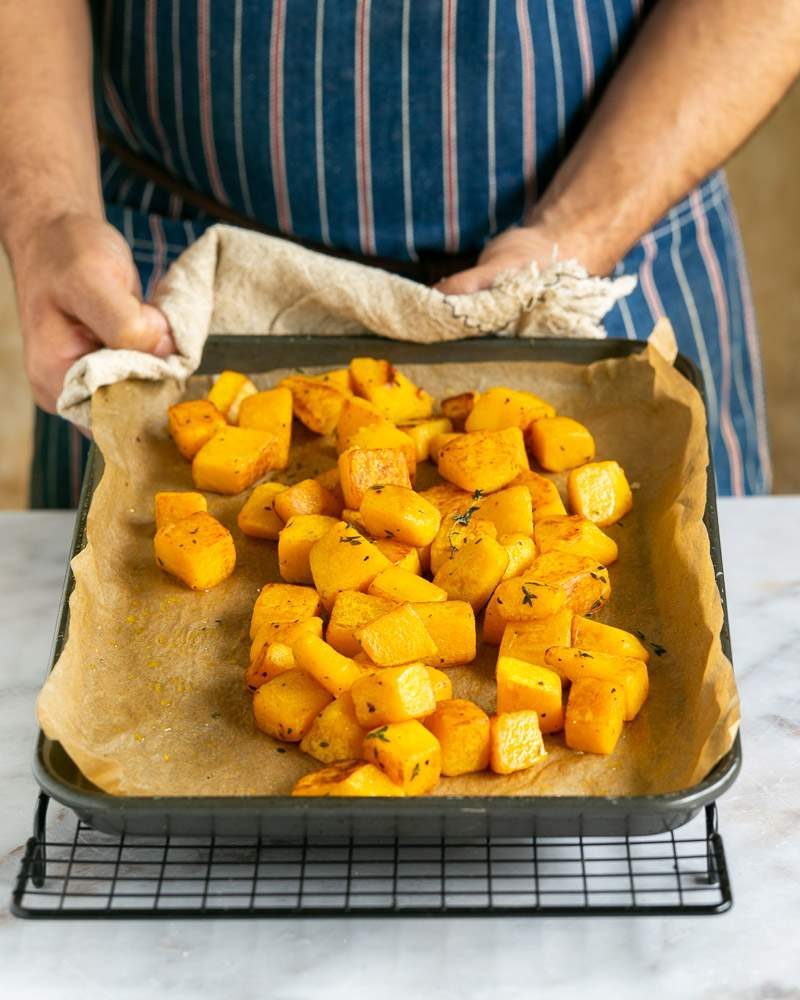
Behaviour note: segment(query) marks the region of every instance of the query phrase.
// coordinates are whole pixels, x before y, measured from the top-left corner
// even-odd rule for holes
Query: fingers
[[[493,280],[497,272],[497,268],[486,266],[477,266],[455,274],[437,283],[434,287],[445,295],[464,295],[491,288]]]

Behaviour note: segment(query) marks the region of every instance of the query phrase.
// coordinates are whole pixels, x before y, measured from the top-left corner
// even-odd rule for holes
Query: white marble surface
[[[5,907],[32,816],[35,788],[30,769],[34,732],[33,703],[46,667],[72,523],[70,514],[0,514],[0,773],[5,802],[0,818],[0,996],[14,998],[214,998],[267,996],[279,1000],[325,996],[326,1000],[363,997],[516,998],[541,994],[551,1000],[589,996],[594,1000],[640,998],[800,998],[800,497],[723,501],[720,506],[736,670],[743,700],[744,771],[720,805],[720,817],[735,893],[735,909],[722,917],[619,919],[353,919],[347,920],[100,922],[23,922],[10,917]]]

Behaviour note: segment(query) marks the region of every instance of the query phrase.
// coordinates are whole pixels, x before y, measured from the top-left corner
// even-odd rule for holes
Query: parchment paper
[[[124,381],[94,394],[93,428],[106,468],[89,510],[87,547],[74,559],[75,589],[71,599],[69,639],[38,700],[39,719],[47,736],[60,741],[87,778],[108,792],[121,795],[237,795],[288,794],[297,778],[320,765],[294,747],[278,753],[279,744],[255,729],[243,677],[248,655],[248,627],[253,603],[262,584],[279,579],[275,543],[245,538],[236,526],[236,515],[245,498],[208,495],[209,510],[233,531],[239,560],[233,577],[207,594],[195,594],[157,569],[153,555],[153,495],[158,489],[192,489],[190,465],[180,458],[166,431],[166,407],[182,397],[177,382]],[[410,377],[436,396],[498,384],[532,390],[590,427],[598,444],[598,459],[618,459],[634,487],[634,510],[610,532],[619,544],[620,558],[611,569],[612,597],[598,619],[641,633],[663,654],[650,657],[651,697],[609,758],[567,751],[560,735],[546,738],[549,756],[534,769],[503,777],[485,773],[443,780],[434,795],[620,795],[666,793],[699,782],[731,746],[738,728],[739,708],[732,667],[719,646],[722,611],[702,518],[705,504],[707,451],[703,407],[697,391],[651,348],[641,356],[581,366],[558,363],[497,363],[402,366]],[[456,696],[471,698],[493,711],[495,647],[483,647],[474,665],[450,669]],[[279,477],[289,482],[335,464],[333,446],[298,429],[294,465]],[[194,376],[185,395],[205,394],[210,380]],[[259,387],[273,385],[283,373],[254,378]]]

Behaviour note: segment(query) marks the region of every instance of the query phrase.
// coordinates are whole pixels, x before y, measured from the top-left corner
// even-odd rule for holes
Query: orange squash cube
[[[428,674],[434,694],[435,700],[437,704],[442,701],[452,699],[453,693],[452,681],[446,673],[435,667],[427,665],[425,667]]]
[[[398,603],[410,603],[444,601],[448,599],[446,592],[429,581],[420,576],[396,566],[392,566],[377,575],[370,585],[368,593],[389,599]]]
[[[364,733],[356,718],[352,698],[349,693],[344,693],[327,705],[317,716],[300,743],[300,749],[323,763],[354,760],[360,757],[363,743]]]
[[[251,640],[266,623],[289,623],[319,616],[321,609],[321,603],[318,594],[310,587],[281,583],[267,583],[261,589],[253,607],[250,628]]]
[[[480,394],[474,390],[462,393],[444,398],[441,402],[440,407],[443,415],[452,421],[454,427],[461,429]]]
[[[471,605],[464,601],[448,601],[443,602],[415,603],[414,608],[437,647],[436,653],[422,660],[435,667],[460,665],[472,662],[475,658],[477,645],[475,615]]]
[[[341,654],[319,637],[309,632],[299,636],[292,646],[296,666],[310,675],[336,698],[350,690],[363,675],[363,669],[351,659]]]
[[[175,404],[168,409],[168,424],[169,432],[181,455],[191,461],[199,450],[220,430],[228,426],[225,418],[209,400],[191,400]]]
[[[349,394],[332,382],[325,382],[316,377],[296,375],[283,379],[279,386],[289,389],[292,395],[294,415],[312,432],[324,435],[332,434],[337,424],[343,406]]]
[[[344,761],[335,763],[300,778],[296,783],[292,792],[292,796],[317,797],[403,797],[403,790],[372,764],[359,761]]]
[[[379,727],[367,733],[364,740],[362,752],[363,758],[374,764],[408,795],[422,795],[431,791],[438,783],[441,773],[441,750],[437,738],[416,719]]]
[[[605,566],[611,565],[618,557],[618,547],[615,541],[603,532],[597,525],[580,515],[545,518],[536,523],[534,537],[538,553],[543,554],[552,551],[565,552],[588,557]]]
[[[498,535],[498,541],[508,553],[508,564],[503,579],[510,579],[520,575],[526,571],[535,559],[536,553],[536,545],[530,536],[519,533]]]
[[[533,394],[500,386],[488,389],[478,397],[465,421],[465,428],[468,432],[479,431],[494,431],[514,427],[524,430],[534,421],[544,417],[554,417],[556,411],[551,405]]]
[[[503,577],[508,564],[508,552],[493,538],[485,537],[465,543],[452,558],[447,560],[435,574],[433,583],[446,592],[449,600],[462,600],[468,602],[476,612],[484,606]]]
[[[570,472],[567,484],[568,499],[573,512],[581,515],[602,527],[618,522],[632,509],[633,501],[631,490],[623,469],[614,460],[585,465]]]
[[[491,717],[490,748],[490,769],[499,774],[508,774],[527,769],[540,762],[546,755],[537,712],[533,710],[523,710],[499,714]]]
[[[328,490],[316,479],[309,478],[295,484],[283,490],[274,498],[274,508],[279,517],[286,523],[294,516],[315,514],[336,518],[340,516],[342,508],[341,502],[332,492]]]
[[[335,430],[335,440],[337,452],[341,452],[350,446],[350,440],[355,433],[364,426],[371,425],[382,425],[387,423],[385,416],[379,409],[367,400],[356,396],[351,396],[344,401]]]
[[[280,642],[275,642],[264,646],[260,653],[250,664],[245,675],[246,686],[253,692],[268,681],[282,673],[295,668],[295,664],[291,646]]]
[[[437,704],[436,711],[424,720],[424,724],[438,740],[441,748],[442,775],[453,776],[485,770],[489,764],[491,727],[489,718],[481,708],[471,701],[460,699],[448,699]]]
[[[649,678],[646,663],[635,657],[619,656],[571,647],[552,647],[547,650],[545,658],[547,664],[572,682],[588,677],[614,681],[623,693],[625,709],[624,714],[625,721],[632,721],[637,715],[649,694]]]
[[[197,453],[192,462],[192,474],[195,485],[200,489],[226,494],[235,494],[243,491],[270,469],[274,468],[277,457],[277,439],[268,432],[252,429],[229,426],[215,434]]]
[[[379,424],[370,424],[362,426],[351,435],[346,444],[346,448],[358,448],[366,450],[385,449],[396,449],[401,451],[405,457],[411,482],[415,479],[417,461],[416,452],[416,446],[412,439],[389,421],[384,420]]]
[[[271,433],[276,439],[278,446],[275,462],[275,469],[285,469],[288,465],[291,442],[293,406],[291,391],[286,387],[281,386],[251,395],[242,401],[239,409],[238,422],[239,427],[262,430]]]
[[[375,546],[383,553],[393,566],[403,569],[416,575],[421,574],[422,570],[421,551],[424,551],[425,547],[416,547],[400,543],[390,539],[375,539]]]
[[[523,485],[508,487],[483,499],[480,505],[479,519],[489,521],[495,524],[498,535],[511,534],[522,534],[530,537],[533,533],[532,501],[530,491]]]
[[[236,552],[233,539],[228,529],[206,512],[198,511],[157,531],[154,540],[155,557],[160,568],[180,580],[191,589],[200,591],[209,590],[223,581],[232,574],[236,561]]]
[[[280,622],[266,621],[258,630],[253,637],[250,648],[250,658],[251,662],[257,659],[266,647],[278,642],[286,645],[293,646],[295,641],[304,633],[309,632],[321,638],[323,623],[320,617],[315,616],[292,622]]]
[[[327,532],[312,546],[309,556],[310,569],[314,584],[326,608],[330,609],[339,593],[346,590],[359,590],[366,591],[376,575],[390,566],[389,561],[375,545],[344,522],[333,523]]]
[[[276,739],[289,742],[300,742],[311,727],[316,717],[332,699],[332,695],[302,670],[293,669],[280,674],[258,688],[253,697],[253,710],[256,727]]]
[[[431,440],[429,446],[429,458],[438,466],[441,453],[445,446],[451,441],[464,436],[462,432],[449,431],[436,434]]]
[[[382,667],[398,666],[435,656],[437,648],[419,615],[411,605],[405,604],[396,607],[358,630],[355,635],[363,650],[373,663]]]
[[[552,733],[563,729],[564,719],[561,677],[555,671],[509,656],[500,655],[498,659],[496,669],[497,699],[497,712],[501,714],[525,710],[537,711],[541,733]]]
[[[347,449],[339,456],[338,465],[340,473],[345,506],[351,509],[358,509],[368,489],[372,486],[381,484],[386,485],[391,484],[411,488],[411,482],[406,455],[401,449],[390,448],[365,449],[352,447]]]
[[[585,752],[608,755],[613,752],[622,732],[624,721],[624,698],[617,682],[590,677],[585,677],[574,682],[570,688],[565,717],[565,741],[568,748]]]
[[[533,519],[534,523],[546,517],[566,515],[566,509],[556,486],[550,479],[531,470],[526,470],[514,479],[510,485],[525,485],[531,494]]]
[[[441,476],[465,490],[474,491],[493,492],[507,485],[529,466],[522,433],[517,426],[495,431],[479,431],[462,435],[448,442],[439,454],[438,467]]]
[[[157,531],[194,513],[201,512],[207,512],[207,501],[203,495],[195,492],[186,491],[180,492],[160,491],[155,494],[155,522]]]
[[[476,499],[463,513],[445,515],[436,536],[431,544],[430,557],[430,568],[432,573],[436,574],[448,560],[454,557],[465,544],[485,537],[493,540],[497,539],[497,530],[493,522],[481,520],[479,513],[480,505]]]
[[[648,663],[650,656],[649,652],[636,636],[622,629],[595,621],[589,618],[576,615],[572,622],[571,642],[565,641],[551,644],[554,645],[572,645],[587,650],[608,653],[613,655],[633,657]]]
[[[563,608],[549,616],[538,620],[507,623],[503,632],[499,650],[499,657],[508,656],[540,666],[546,666],[545,654],[547,649],[553,646],[560,646],[569,644],[573,614],[568,608]]]
[[[387,361],[368,358],[353,358],[350,364],[351,381],[356,394],[367,398],[382,412],[384,416],[396,424],[408,420],[430,417],[433,407],[433,400],[429,394],[415,385],[404,375]]]
[[[367,729],[429,715],[435,710],[436,700],[431,680],[426,667],[418,662],[402,666],[385,668],[362,677],[353,684],[351,691],[356,717],[360,725]]]
[[[216,377],[212,386],[206,397],[231,423],[236,423],[238,416],[238,411],[243,400],[256,393],[257,389],[247,376],[238,372],[226,370]]]
[[[590,558],[557,551],[552,551],[537,557],[526,575],[536,581],[558,587],[564,591],[567,605],[577,614],[584,614],[598,610],[607,602],[612,592],[607,568]]]
[[[437,508],[423,497],[406,487],[389,484],[378,484],[368,488],[364,494],[359,510],[368,531],[374,538],[385,538],[418,547],[430,544],[436,536],[440,526],[441,516]]]
[[[561,416],[551,416],[544,419],[537,419],[527,428],[526,435],[527,443],[532,455],[543,469],[553,472],[562,472],[592,461],[595,455],[595,442],[589,430],[582,424],[572,418]]]
[[[346,590],[338,593],[332,608],[326,631],[326,641],[336,650],[346,656],[353,657],[361,652],[361,647],[354,634],[366,625],[390,611],[396,605],[390,600],[353,590]]]
[[[283,483],[268,482],[256,486],[242,507],[237,517],[237,524],[242,533],[251,537],[272,540],[277,540],[284,525],[274,508],[274,501],[278,494],[287,489]]]
[[[501,641],[506,625],[511,622],[525,622],[546,619],[560,610],[566,602],[566,595],[560,587],[552,584],[539,582],[537,577],[529,571],[519,577],[503,581],[497,586],[486,607],[482,634],[484,642],[496,645]]]
[[[282,578],[288,582],[302,584],[309,584],[313,582],[313,576],[310,559],[310,554],[314,546],[338,523],[335,518],[323,515],[307,514],[294,517],[280,530],[278,538],[278,550],[279,570]]]
[[[438,435],[451,433],[453,429],[449,419],[443,417],[419,420],[412,424],[403,425],[399,429],[414,441],[416,452],[416,461],[421,462],[429,460],[431,441]]]

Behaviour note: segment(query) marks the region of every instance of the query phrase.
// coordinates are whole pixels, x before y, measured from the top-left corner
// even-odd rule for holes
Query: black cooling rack
[[[355,839],[281,842],[233,837],[165,838],[102,834],[64,812],[54,823],[47,820],[48,797],[40,795],[34,834],[27,843],[10,908],[16,916],[32,918],[142,918],[361,915],[620,915],[717,914],[731,908],[732,898],[722,839],[717,830],[715,805],[680,831],[649,837],[589,838]]]

